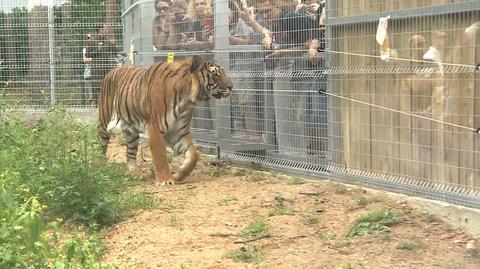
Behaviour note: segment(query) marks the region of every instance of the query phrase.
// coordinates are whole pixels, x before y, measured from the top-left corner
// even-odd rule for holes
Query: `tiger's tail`
[[[111,136],[107,129],[108,124],[111,120],[113,111],[113,104],[114,92],[115,88],[112,84],[112,78],[110,80],[111,72],[106,75],[106,76],[102,82],[102,85],[100,93],[99,102],[99,116],[98,137],[100,146],[100,150],[106,155],[108,145],[110,140]]]
[[[185,178],[190,175],[199,159],[199,155],[193,142],[192,135],[188,134],[177,144],[181,144],[181,150],[176,152],[184,153],[185,157],[184,161],[181,166],[178,170],[174,175],[174,182],[181,182]]]

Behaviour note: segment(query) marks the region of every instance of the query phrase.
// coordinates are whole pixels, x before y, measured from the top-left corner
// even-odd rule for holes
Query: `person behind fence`
[[[115,43],[115,39],[114,34],[111,28],[107,25],[103,25],[103,26],[98,32],[98,40],[96,46],[95,45],[96,53],[95,51],[96,59],[94,64],[93,75],[93,81],[94,85],[93,89],[94,97],[94,105],[97,104],[101,86],[103,79],[110,70],[116,66],[116,62],[115,62],[117,51]]]
[[[163,50],[167,48],[167,43],[170,33],[169,29],[169,25],[167,21],[170,9],[170,5],[168,1],[156,0],[155,3],[155,7],[156,15],[153,22],[152,28],[153,44],[154,50]]]
[[[272,33],[274,20],[269,19],[272,8],[272,4],[270,0],[261,0],[254,5],[243,9],[239,12],[240,18],[255,31],[255,34],[259,36],[260,43],[265,50],[256,52],[255,56],[262,64],[261,70],[267,71],[267,73],[273,71],[273,61],[265,58],[271,47],[273,34]],[[264,121],[263,129],[264,129],[263,139],[265,143],[272,146],[276,144],[275,129],[275,114],[273,98],[273,78],[267,74],[261,81],[259,78],[259,87],[263,89],[257,108],[257,112]]]
[[[289,11],[293,3],[283,3],[285,9],[279,7],[282,2],[275,0],[268,0],[272,7],[266,11],[266,15],[267,19],[272,20],[272,41],[270,49],[273,51],[265,57],[274,61],[273,62],[275,74],[273,85],[273,97],[275,113],[275,126],[279,153],[286,154],[307,149],[307,140],[305,139],[306,121],[305,117],[306,101],[306,92],[302,80],[295,79],[294,74],[298,74],[302,67],[296,66],[296,59],[304,54],[308,49],[318,24],[309,16],[296,12]]]
[[[246,135],[250,139],[258,140],[262,138],[263,123],[257,109],[260,97],[256,90],[259,85],[258,80],[254,77],[240,77],[235,80],[236,84],[237,94],[232,95],[231,101],[232,105],[233,131],[235,136],[242,136]],[[248,45],[259,44],[259,35],[238,16],[242,8],[233,0],[229,1],[229,18],[230,32],[229,43],[232,45]],[[233,52],[231,55],[231,70],[235,72],[260,71],[263,69],[263,63],[254,52]]]
[[[191,0],[187,11],[188,15],[187,15],[193,22],[192,31],[192,35],[188,36],[181,40],[182,44],[185,49],[193,51],[205,50],[209,50],[213,49],[213,27],[214,25],[213,20],[212,3],[206,0]]]
[[[166,40],[164,48],[174,50],[185,49],[187,41],[193,37],[193,26],[194,22],[187,14],[187,2],[184,0],[177,0],[170,4],[170,7],[164,24]]]
[[[83,42],[82,55],[84,66],[83,76],[84,80],[84,88],[83,92],[82,105],[94,105],[95,103],[94,99],[93,86],[93,78],[92,74],[93,70],[93,66],[92,66],[94,58],[95,53],[94,42],[92,33],[87,33]]]
[[[187,9],[187,16],[193,23],[191,26],[191,32],[189,33],[180,40],[181,48],[196,54],[200,53],[205,56],[205,58],[209,59],[213,58],[213,54],[209,52],[213,49],[213,29],[214,25],[213,20],[212,1],[208,0],[190,0]],[[213,109],[215,106],[213,101],[202,101],[197,104],[193,114],[195,119],[192,124],[192,127],[207,130],[214,130],[216,122],[213,120],[215,116]]]
[[[306,126],[305,135],[309,154],[313,154],[323,157],[327,149],[327,108],[326,83],[326,78],[322,73],[325,69],[325,58],[322,51],[325,49],[325,4],[322,0],[321,2],[302,3],[296,6],[296,12],[308,16],[314,20],[317,27],[313,30],[308,46],[307,52],[295,60],[295,69],[300,70],[304,70],[303,73],[311,75],[301,76],[295,80],[295,86],[299,88],[296,91],[304,90],[306,99],[305,116]],[[313,74],[312,71],[318,71]]]

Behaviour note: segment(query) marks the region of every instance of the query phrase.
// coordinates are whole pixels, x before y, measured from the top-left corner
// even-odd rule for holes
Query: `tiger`
[[[198,100],[221,99],[229,96],[233,88],[232,82],[222,67],[213,61],[206,60],[199,56],[194,57],[169,63],[157,62],[146,68],[129,65],[124,65],[113,69],[103,78],[99,99],[99,125],[98,136],[101,149],[105,155],[109,141],[114,134],[121,132],[125,138],[127,166],[133,171],[136,166],[136,159],[140,135],[146,133],[153,159],[156,185],[169,185],[180,182],[192,172],[199,158],[190,129],[194,107]],[[172,175],[169,170],[166,147],[173,148],[174,153],[185,156],[183,162],[179,169]]]

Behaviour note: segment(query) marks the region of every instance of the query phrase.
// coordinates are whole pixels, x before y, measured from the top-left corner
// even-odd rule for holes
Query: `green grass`
[[[335,268],[337,269],[352,269],[354,268],[352,264],[348,262],[343,262],[345,263],[342,263]]]
[[[364,206],[368,205],[369,202],[368,199],[362,196],[363,197],[361,197],[356,201],[357,205],[361,206],[365,207]]]
[[[409,250],[415,250],[421,247],[422,246],[422,242],[420,238],[414,237],[404,242],[400,242],[398,246],[397,247],[398,249]]]
[[[304,217],[304,223],[308,225],[318,224],[319,223],[319,219],[318,216],[314,215],[308,215]]]
[[[287,183],[289,185],[298,185],[305,184],[306,182],[303,178],[297,177],[293,177],[289,179]]]
[[[449,263],[442,265],[441,269],[466,269],[465,265],[459,263],[453,262],[449,262]]]
[[[240,177],[247,175],[247,171],[244,169],[239,168],[238,170],[237,168],[233,174],[233,176]]]
[[[321,240],[327,243],[333,240],[334,238],[335,240],[336,235],[330,232],[323,232],[320,234],[320,238],[323,239]]]
[[[225,206],[229,205],[238,201],[239,200],[235,197],[230,196],[226,197],[216,203],[220,206]]]
[[[356,200],[353,202],[346,205],[346,210],[348,211],[352,211],[361,208],[365,208],[370,202],[370,200],[365,197],[361,196],[363,197],[360,197]]]
[[[348,237],[356,236],[360,236],[368,234],[374,231],[388,231],[390,226],[400,221],[400,214],[394,211],[386,211],[382,209],[377,209],[363,215],[358,218],[353,226],[348,230],[347,235]]]
[[[268,178],[267,174],[262,172],[256,171],[251,171],[250,176],[250,180],[254,182],[257,182],[267,180]]]
[[[243,229],[239,234],[243,237],[254,237],[258,236],[267,235],[268,233],[268,226],[267,226],[265,218],[261,217],[257,217],[249,223],[248,226]]]
[[[264,256],[265,252],[266,251],[261,248],[253,245],[247,244],[243,246],[238,250],[231,251],[227,253],[226,257],[235,261],[250,263],[257,263],[257,264],[261,262]]]
[[[293,200],[285,198],[280,196],[277,196],[274,198],[277,204],[276,203],[276,208],[272,210],[269,214],[269,216],[289,215],[293,215],[293,210],[287,207],[284,203],[285,201],[289,202],[293,202]]]
[[[293,215],[293,210],[289,208],[283,206],[273,209],[269,214],[269,216],[273,216],[288,215]]]

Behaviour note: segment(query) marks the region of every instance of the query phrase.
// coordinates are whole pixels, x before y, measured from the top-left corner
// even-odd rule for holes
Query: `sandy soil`
[[[209,157],[205,155],[185,184],[155,188],[148,180],[142,181],[142,188],[159,201],[159,208],[138,212],[135,216],[113,227],[104,239],[108,247],[103,260],[117,263],[123,268],[369,268],[480,268],[480,242],[462,231],[454,230],[426,212],[415,212],[407,202],[376,194],[366,189],[338,184],[326,180],[318,181],[307,181],[300,185],[297,178],[280,174],[257,171],[224,163],[219,166],[208,165]],[[362,236],[350,236],[346,235],[359,216],[377,209],[383,209],[387,212],[398,212],[401,220],[386,230],[373,232]],[[148,154],[144,151],[145,161],[139,160],[142,178],[153,178]],[[114,161],[124,161],[125,147],[110,145],[109,156]],[[261,233],[248,236],[244,234],[253,220],[267,225]],[[234,260],[241,254],[253,256],[252,260]],[[175,157],[174,164],[179,161]]]

